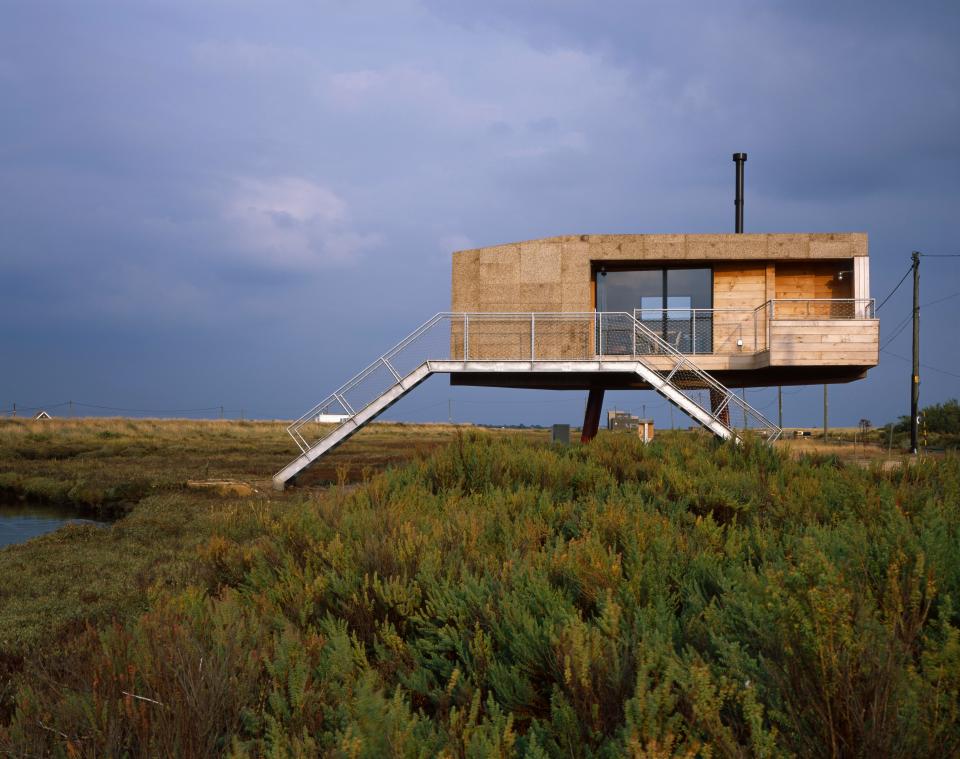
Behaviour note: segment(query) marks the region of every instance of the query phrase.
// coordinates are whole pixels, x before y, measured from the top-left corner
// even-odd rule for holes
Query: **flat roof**
[[[832,232],[826,233],[625,234],[589,234],[556,236],[457,251],[453,255],[489,254],[508,255],[533,248],[552,249],[567,255],[587,256],[592,259],[638,260],[801,259],[842,259],[868,255],[868,236],[862,232]]]

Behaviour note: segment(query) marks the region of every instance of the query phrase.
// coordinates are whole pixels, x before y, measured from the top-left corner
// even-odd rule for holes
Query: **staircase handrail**
[[[732,401],[746,413],[752,416],[765,427],[773,432],[775,440],[782,433],[781,429],[760,412],[734,393],[731,389],[720,383],[716,379],[692,362],[687,355],[677,349],[639,321],[631,314],[622,312],[631,319],[636,329],[647,338],[653,341],[656,346],[678,360],[667,376],[669,377],[682,365],[686,364],[699,380],[705,382],[709,388],[725,395],[727,405]],[[597,312],[600,314],[609,312]]]
[[[449,319],[452,326],[461,319],[464,327],[464,361],[485,361],[481,358],[470,359],[466,346],[470,318],[513,317],[535,320],[537,316],[552,318],[587,319],[596,320],[595,325],[602,329],[605,317],[624,317],[634,330],[656,345],[662,355],[666,354],[674,359],[674,366],[668,371],[657,371],[668,380],[682,367],[696,375],[698,382],[723,395],[726,405],[733,403],[773,433],[775,439],[781,432],[779,428],[758,411],[691,361],[689,357],[637,320],[633,314],[621,311],[593,312],[439,312],[424,322],[305,413],[288,425],[287,431],[303,451],[311,446],[299,433],[300,428],[317,417],[326,408],[337,403],[350,418],[365,407],[354,409],[348,406],[344,395],[383,366],[401,381],[402,376],[389,361],[444,320]],[[439,357],[428,356],[416,364],[415,369],[432,360],[446,360]],[[634,344],[631,354],[632,359],[643,361]],[[532,349],[529,361],[537,360]],[[485,359],[490,360],[526,360],[519,357],[515,359]],[[597,356],[602,359],[603,355],[598,350]],[[717,413],[710,412],[716,420]]]
[[[350,378],[339,387],[288,426],[287,431],[291,433],[292,429],[310,421],[318,415],[321,410],[334,402],[340,402],[338,396],[342,396],[358,383],[364,379],[404,348],[449,314],[439,312],[423,323],[376,359],[372,363]],[[388,364],[388,369],[393,366]]]

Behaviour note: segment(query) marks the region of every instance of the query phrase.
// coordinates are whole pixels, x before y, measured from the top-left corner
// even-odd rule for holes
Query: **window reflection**
[[[682,352],[695,353],[707,353],[712,351],[712,268],[659,268],[601,270],[597,276],[597,309],[606,312],[625,312],[633,315],[645,327]],[[605,353],[630,353],[622,349],[615,351],[608,347],[632,344],[621,333],[624,329],[622,324],[616,328],[618,334],[607,334],[613,327],[605,328],[601,340]],[[642,345],[649,341],[641,341],[638,352],[643,352]]]

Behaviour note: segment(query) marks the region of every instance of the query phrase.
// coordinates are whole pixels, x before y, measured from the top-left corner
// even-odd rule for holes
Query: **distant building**
[[[47,420],[53,418],[50,414],[44,410],[40,410],[33,416],[33,420]]]
[[[607,430],[613,430],[634,431],[639,429],[640,421],[638,417],[627,412],[613,410],[608,412],[607,417]]]

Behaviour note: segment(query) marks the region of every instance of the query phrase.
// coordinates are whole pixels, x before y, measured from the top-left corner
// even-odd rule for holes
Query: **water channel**
[[[5,501],[0,498],[0,550],[9,545],[21,543],[46,533],[51,532],[69,523],[106,525],[110,522],[79,516],[77,510],[66,506],[59,506],[20,501]]]

